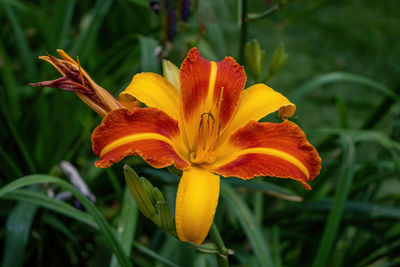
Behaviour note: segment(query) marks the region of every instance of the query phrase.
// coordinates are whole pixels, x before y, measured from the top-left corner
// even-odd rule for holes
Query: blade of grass
[[[23,265],[24,254],[30,231],[31,227],[33,221],[37,210],[37,206],[29,203],[18,202],[9,215],[6,224],[6,233],[3,260],[2,265],[3,267],[12,266],[18,267]]]
[[[29,168],[29,169],[32,173],[36,173],[37,171],[36,167],[28,151],[25,146],[25,145],[20,137],[20,136],[8,110],[7,110],[5,105],[1,105],[3,115],[5,116],[8,127],[9,131],[10,130],[13,137],[27,164]]]
[[[290,95],[290,98],[298,100],[300,98],[308,92],[316,88],[325,84],[336,82],[345,82],[358,83],[364,85],[373,89],[388,96],[397,101],[400,101],[400,97],[389,88],[371,79],[358,75],[350,73],[342,72],[332,72],[330,73],[324,74],[316,77],[310,80],[292,92],[295,92]]]
[[[107,245],[112,252],[116,255],[121,266],[132,266],[132,265],[129,259],[126,255],[116,237],[113,231],[103,216],[93,203],[82,194],[74,187],[70,184],[58,178],[50,176],[44,175],[31,175],[19,179],[12,182],[8,184],[0,189],[0,197],[7,193],[15,190],[21,187],[35,184],[48,183],[54,183],[67,190],[72,192],[75,197],[79,200],[86,209],[88,213],[92,215],[99,227],[100,232],[105,240]]]
[[[119,182],[118,181],[117,177],[111,168],[108,168],[105,170],[109,179],[118,199],[121,199],[122,195],[122,188]],[[124,195],[124,199],[125,201],[125,197]]]
[[[139,38],[141,53],[141,71],[160,73],[160,60],[158,60],[156,53],[156,49],[158,45],[158,41],[152,38],[147,37],[143,36],[140,36]]]
[[[161,256],[156,252],[150,249],[135,241],[134,240],[133,245],[134,247],[143,253],[163,263],[168,266],[177,267],[179,267],[180,266],[176,264],[165,258]]]
[[[130,253],[135,232],[138,218],[138,209],[134,200],[133,199],[127,186],[125,190],[119,222],[117,230],[117,236],[120,242],[123,249],[128,256]],[[117,259],[114,255],[111,261],[110,267],[115,267],[119,266]]]
[[[349,124],[349,119],[346,102],[344,97],[342,94],[338,94],[336,98],[336,105],[338,112],[339,110],[340,126],[341,128],[345,129],[349,128],[350,122]]]
[[[8,103],[2,103],[2,105],[8,104],[10,112],[14,120],[18,120],[21,114],[19,89],[16,84],[16,78],[12,70],[11,64],[4,47],[2,43],[0,43],[0,54],[2,62],[1,73],[2,80],[5,88],[1,87],[0,86],[0,90],[3,90],[4,96]]]
[[[271,255],[269,246],[267,242],[264,238],[263,234],[260,228],[250,210],[244,201],[232,188],[228,183],[222,181],[221,186],[221,191],[226,204],[233,210],[235,214],[246,234],[253,248],[259,263],[262,266],[274,266]]]
[[[265,192],[266,194],[277,197],[287,200],[299,202],[303,201],[303,198],[295,193],[287,189],[277,185],[263,181],[259,179],[246,180],[245,182],[244,180],[237,178],[233,178],[226,182],[228,182],[236,187],[241,187],[252,190]]]
[[[30,190],[22,189],[18,189],[7,193],[3,196],[5,199],[9,199],[29,202],[48,209],[64,215],[98,229],[98,224],[94,221],[93,217],[85,212],[81,211],[66,203],[55,199],[38,192]]]
[[[67,226],[60,220],[56,217],[48,213],[47,213],[42,216],[42,222],[52,227],[62,233],[70,240],[75,243],[77,242],[77,239]]]
[[[369,130],[335,129],[330,129],[326,128],[324,129],[320,129],[315,133],[320,133],[326,135],[328,134],[341,135],[345,134],[350,135],[354,142],[363,142],[370,141],[375,142],[379,144],[383,147],[388,150],[392,157],[399,171],[400,169],[400,159],[397,153],[400,149],[400,144],[394,141],[382,134],[378,132]],[[398,150],[397,152],[394,150]]]
[[[388,96],[386,96],[384,100],[381,103],[374,111],[370,113],[369,117],[366,119],[362,125],[361,129],[371,129],[381,121],[381,118],[384,118],[384,116],[390,109],[394,103],[394,99]],[[397,95],[400,95],[400,85],[398,85],[394,91]]]
[[[10,21],[15,35],[20,56],[21,60],[24,64],[26,71],[28,79],[33,81],[37,76],[36,70],[34,66],[34,61],[37,59],[33,57],[29,46],[23,30],[18,19],[18,18],[14,12],[13,8],[10,6],[8,1],[2,1],[2,4],[7,15]]]
[[[19,177],[23,175],[22,171],[19,168],[19,167],[6,151],[1,147],[0,148],[0,156],[3,160],[3,162],[8,163],[6,164],[10,167],[8,168],[13,171],[15,175],[15,177]]]
[[[65,8],[62,10],[64,15],[62,27],[61,32],[58,36],[59,36],[58,45],[58,47],[63,48],[66,44],[68,31],[70,30],[73,14],[76,3],[76,0],[69,0],[65,1]]]
[[[370,265],[372,261],[375,260],[380,257],[384,257],[391,251],[399,248],[400,246],[400,240],[397,240],[386,246],[381,247],[369,254],[369,255],[356,265],[357,266],[367,266],[369,263]],[[389,266],[396,266],[394,265],[386,265]],[[377,265],[380,266],[382,265]]]
[[[387,219],[400,220],[400,209],[384,205],[380,205],[367,202],[347,201],[344,206],[344,211],[345,213],[365,216],[369,219]],[[268,217],[273,220],[278,220],[282,218],[287,217],[294,216],[304,211],[323,211],[330,212],[333,208],[333,200],[329,198],[316,202],[311,203],[292,208],[286,208],[281,211],[274,211],[273,213],[269,213]]]
[[[339,225],[341,221],[344,208],[352,183],[354,171],[355,156],[354,149],[354,144],[352,139],[348,136],[344,135],[343,137],[343,157],[341,174],[334,199],[333,206],[327,220],[327,223],[315,258],[313,262],[313,267],[325,266],[328,260],[336,237],[338,232]]]
[[[71,52],[76,55],[80,55],[81,62],[85,61],[87,56],[91,53],[86,53],[93,44],[96,39],[102,23],[104,18],[111,6],[114,0],[97,0],[94,6],[93,13],[90,22],[86,26],[76,42]]]
[[[280,230],[278,225],[274,225],[271,229],[271,233],[272,237],[271,240],[272,244],[271,249],[274,261],[276,267],[280,267],[283,266],[282,263],[282,257],[281,253],[282,247],[281,249],[280,234]]]

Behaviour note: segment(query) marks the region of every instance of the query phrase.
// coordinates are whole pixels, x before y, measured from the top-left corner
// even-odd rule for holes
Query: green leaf
[[[292,201],[299,202],[303,201],[303,198],[297,194],[283,187],[270,183],[261,180],[257,178],[250,180],[244,180],[237,178],[232,178],[234,179],[229,179],[229,181],[228,182],[236,187],[241,187],[252,190],[265,192],[266,194],[277,197],[283,199]],[[264,178],[267,179],[269,178]]]
[[[114,0],[97,0],[91,13],[88,20],[83,26],[83,30],[75,44],[73,48],[73,54],[77,54],[81,55],[80,58],[82,62],[86,59],[87,55],[91,54],[88,52],[95,42],[99,32],[101,26],[105,16],[111,7]]]
[[[17,267],[23,265],[24,255],[25,249],[33,220],[37,210],[37,206],[30,203],[18,202],[8,217],[6,224],[6,234],[2,267],[13,266]]]
[[[76,3],[76,0],[66,0],[64,4],[63,5],[65,6],[61,11],[64,16],[62,22],[61,32],[58,34],[58,47],[61,48],[65,47],[67,40],[68,31],[71,29],[71,25],[72,19],[73,16]]]
[[[72,192],[75,197],[80,201],[85,208],[89,214],[91,214],[98,225],[100,231],[110,250],[116,255],[121,266],[132,266],[131,262],[124,252],[113,231],[103,216],[93,203],[82,194],[72,185],[58,178],[50,176],[44,175],[31,175],[18,179],[8,184],[0,189],[0,197],[2,197],[7,193],[11,192],[19,188],[26,186],[35,184],[48,183],[54,183],[67,190]]]
[[[18,190],[11,191],[7,193],[3,196],[4,198],[29,202],[56,212],[64,215],[98,229],[98,226],[91,215],[87,214],[87,213],[77,209],[70,205],[65,202],[60,201],[53,198],[32,190],[20,189],[16,189]]]
[[[138,209],[135,202],[132,197],[127,186],[125,189],[123,201],[117,231],[117,236],[120,242],[123,249],[128,256],[130,253],[136,229],[138,217]],[[117,259],[114,254],[111,261],[110,267],[115,267],[119,266]]]
[[[139,38],[141,53],[141,71],[160,73],[160,62],[157,56],[156,50],[159,45],[157,40],[148,37],[142,36],[139,37]]]
[[[177,267],[179,267],[180,266],[176,264],[165,258],[161,256],[156,252],[146,247],[139,243],[134,241],[133,244],[134,247],[143,253],[163,263],[168,266]]]
[[[355,154],[354,153],[354,144],[352,139],[349,136],[343,135],[343,156],[341,173],[334,199],[333,206],[327,220],[327,222],[321,241],[320,241],[318,250],[312,266],[314,267],[325,266],[328,260],[336,237],[338,233],[339,225],[341,221],[344,208],[352,183],[354,171]]]
[[[316,77],[310,80],[298,88],[293,91],[289,98],[292,99],[297,99],[297,100],[310,91],[316,88],[325,84],[336,82],[345,82],[356,83],[364,85],[371,88],[392,98],[397,101],[400,101],[400,97],[395,94],[392,90],[385,86],[371,79],[358,75],[350,73],[342,72],[332,72],[330,73],[324,74]]]
[[[34,64],[36,57],[33,57],[29,46],[23,30],[20,24],[19,18],[14,12],[13,8],[9,5],[10,1],[1,1],[6,14],[11,22],[12,27],[17,41],[17,48],[18,48],[21,60],[25,66],[28,79],[33,81],[37,77],[37,73]]]
[[[252,246],[258,260],[261,266],[274,266],[269,247],[267,242],[264,238],[263,234],[260,228],[250,210],[243,199],[234,191],[228,183],[222,181],[221,186],[221,191],[226,203],[229,207],[235,214],[246,234]]]
[[[2,63],[1,71],[2,83],[5,87],[0,87],[0,89],[4,95],[4,103],[1,103],[2,106],[7,105],[10,110],[10,114],[14,120],[18,120],[21,114],[20,99],[20,88],[16,84],[16,80],[17,78],[12,70],[11,63],[9,58],[2,43],[0,43],[0,52]]]
[[[56,217],[48,213],[47,213],[42,216],[42,222],[56,229],[61,232],[70,240],[76,243],[77,242],[77,238],[74,235],[70,230],[67,225],[66,225],[60,220]]]

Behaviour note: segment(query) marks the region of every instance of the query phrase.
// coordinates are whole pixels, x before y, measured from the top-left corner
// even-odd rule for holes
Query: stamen
[[[194,163],[210,163],[214,162],[216,158],[216,154],[220,138],[221,124],[220,126],[219,120],[221,105],[223,99],[223,95],[224,87],[221,87],[218,100],[214,105],[210,111],[201,114],[199,125],[199,131],[196,151],[190,154],[190,160]]]

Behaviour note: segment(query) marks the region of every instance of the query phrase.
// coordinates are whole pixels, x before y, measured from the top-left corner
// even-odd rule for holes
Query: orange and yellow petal
[[[321,166],[321,160],[317,151],[308,141],[303,131],[295,124],[289,121],[285,121],[281,123],[271,123],[250,121],[250,122],[233,133],[225,144],[219,148],[216,162],[208,167],[213,171],[223,176],[236,176],[244,179],[248,179],[258,176],[273,176],[283,178],[290,178],[299,181],[307,190],[312,188],[306,183],[310,181],[319,174]]]
[[[184,242],[192,242],[198,245],[202,243],[206,237],[212,224],[218,201],[220,189],[220,180],[219,176],[199,167],[192,166],[184,171],[181,179],[179,183],[176,202],[175,216],[176,228],[179,239]]]
[[[286,97],[264,84],[256,84],[243,91],[238,108],[233,118],[225,130],[225,134],[221,139],[221,141],[225,140],[231,133],[251,120],[257,121],[271,113],[279,110],[279,116],[284,119],[291,117],[295,112],[296,106],[289,101]]]
[[[171,117],[179,121],[180,119],[180,103],[179,92],[168,80],[161,76],[157,74],[153,73],[139,73],[134,76],[131,82],[128,86],[120,95],[121,98],[133,97],[143,103],[149,107],[157,108],[163,111]]]
[[[177,168],[182,169],[190,166],[185,159],[185,149],[182,145],[179,127],[177,121],[170,117],[164,112],[155,108],[146,107],[148,108],[135,108],[131,111],[124,109],[113,110],[103,119],[102,124],[95,129],[92,135],[93,150],[95,154],[99,156],[100,160],[95,163],[96,166],[106,168],[117,162],[121,161],[125,157],[131,155],[139,155],[147,162],[154,167],[159,168],[165,167],[174,164]]]
[[[217,63],[217,74],[215,83],[213,100],[216,104],[222,96],[221,106],[219,112],[219,121],[221,125],[221,129],[224,129],[231,120],[239,104],[240,99],[246,82],[246,75],[243,67],[238,64],[232,57],[225,57],[225,59]],[[221,90],[223,90],[223,93],[221,97]]]
[[[181,92],[182,110],[183,118],[185,122],[191,120],[193,116],[197,116],[203,108],[207,99],[209,88],[214,86],[216,71],[215,62],[208,61],[201,56],[199,51],[195,48],[192,48],[188,53],[181,66],[179,75]]]
[[[189,52],[181,67],[179,76],[180,83],[183,121],[191,149],[193,150],[197,139],[198,129],[201,117],[205,113],[210,113],[218,126],[221,130],[226,127],[235,112],[239,102],[240,97],[246,81],[246,76],[243,67],[236,63],[233,58],[227,57],[218,63],[204,59],[196,48],[192,48]]]

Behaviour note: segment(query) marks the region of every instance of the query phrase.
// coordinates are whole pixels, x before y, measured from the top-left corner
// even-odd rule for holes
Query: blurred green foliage
[[[222,184],[222,195],[215,219],[226,247],[235,251],[229,258],[231,266],[397,266],[400,262],[400,180],[400,105],[400,61],[398,1],[348,0],[292,0],[283,8],[275,1],[191,1],[189,20],[185,22],[180,10],[182,1],[164,1],[157,14],[147,0],[97,0],[87,1],[65,0],[40,0],[32,1],[0,0],[0,165],[0,256],[3,266],[22,266],[118,266],[117,262],[142,266],[218,266],[214,246],[200,248],[210,253],[202,253],[165,234],[141,214],[127,192],[121,163],[106,170],[93,167],[96,157],[91,150],[90,135],[101,119],[72,93],[50,88],[33,88],[26,84],[59,77],[56,71],[36,58],[61,48],[76,57],[95,81],[115,95],[125,88],[135,73],[143,71],[161,72],[161,59],[168,59],[179,66],[189,48],[195,45],[208,60],[220,60],[226,55],[238,59],[244,48],[241,38],[247,41],[257,40],[261,50],[265,50],[260,74],[248,77],[248,85],[261,81],[260,77],[268,76],[268,85],[287,96],[298,106],[293,120],[302,127],[319,151],[323,160],[322,172],[311,184],[314,190],[307,192],[294,181],[265,177],[245,182],[235,179]],[[124,161],[161,190],[170,208],[174,207],[177,183],[177,177],[166,170],[153,170],[138,157],[130,157]],[[62,159],[72,162],[97,198],[95,206],[69,184],[57,165]],[[286,64],[270,77],[268,68],[274,52],[280,43],[285,44]],[[58,201],[51,196],[63,190],[71,191],[86,209],[75,209],[74,200]],[[176,22],[163,5],[168,2],[177,8]],[[246,11],[243,22],[239,11]],[[177,33],[172,37],[174,24]],[[247,70],[249,65],[241,58]],[[267,120],[277,120],[274,115]]]

